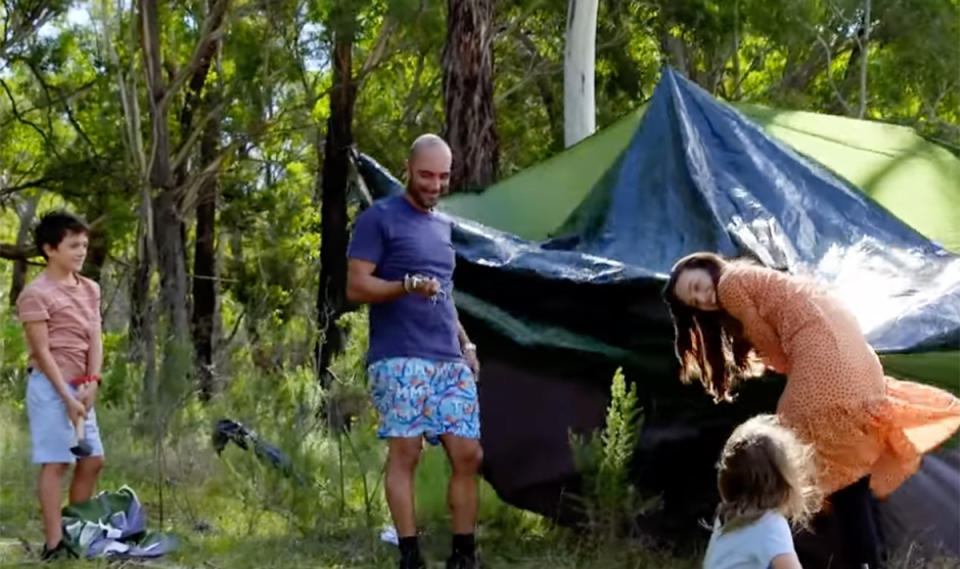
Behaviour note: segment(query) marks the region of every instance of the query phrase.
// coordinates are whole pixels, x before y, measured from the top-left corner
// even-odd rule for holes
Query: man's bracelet
[[[419,275],[414,275],[406,274],[403,279],[403,290],[407,293],[412,293],[423,281],[425,278]]]

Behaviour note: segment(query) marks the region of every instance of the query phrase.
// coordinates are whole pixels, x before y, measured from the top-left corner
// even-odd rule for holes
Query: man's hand
[[[478,381],[480,366],[479,360],[477,354],[476,345],[468,344],[463,350],[464,358],[465,362],[471,370],[475,377],[475,381]]]
[[[438,280],[434,278],[421,276],[417,275],[410,279],[409,291],[427,298],[431,298],[438,294],[440,290],[440,284]]]

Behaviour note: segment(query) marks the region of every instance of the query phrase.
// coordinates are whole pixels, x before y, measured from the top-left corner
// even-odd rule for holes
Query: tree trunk
[[[867,82],[868,60],[871,25],[871,0],[865,0],[863,27],[863,33],[861,39],[860,74],[860,94],[858,114],[858,118],[862,119],[865,117],[867,102]]]
[[[499,165],[499,142],[496,134],[493,91],[494,64],[493,45],[494,34],[493,21],[494,17],[493,0],[448,0],[447,35],[442,58],[445,123],[444,137],[450,146],[454,157],[451,175],[451,187],[455,189],[473,189],[487,186],[495,181]]]
[[[217,271],[216,262],[216,211],[220,189],[219,171],[203,180],[198,193],[196,209],[196,230],[194,251],[192,333],[196,369],[201,399],[207,402],[216,391],[214,361],[215,339],[218,329]],[[215,116],[203,126],[203,133],[200,143],[200,158],[201,170],[216,161],[220,148],[220,116]],[[203,57],[203,61],[190,85],[190,94],[199,97],[211,66],[219,59],[221,39],[209,43]],[[210,85],[202,104],[208,113],[217,108],[220,103],[219,85]],[[209,0],[210,9],[214,10],[215,0]],[[183,110],[192,109],[191,105]],[[219,27],[219,20],[215,25]]]
[[[167,121],[166,89],[163,83],[158,18],[156,0],[140,0],[141,44],[147,80],[149,108],[151,123],[151,167],[149,173],[150,186],[159,191],[153,204],[157,259],[161,275],[161,299],[168,322],[168,334],[179,341],[189,341],[185,247],[181,230],[182,221],[179,211],[178,190],[171,166],[169,132]]]
[[[20,216],[20,225],[18,231],[16,242],[16,247],[21,249],[26,248],[29,240],[31,225],[35,216],[39,200],[39,195],[33,195],[24,205],[24,209]],[[19,296],[26,284],[26,278],[28,267],[27,260],[22,258],[14,261],[11,287],[9,297],[10,306],[14,307]]]
[[[550,148],[557,152],[563,149],[563,135],[562,112],[559,108],[550,78],[544,74],[536,74],[535,82],[547,115],[551,134],[551,141]],[[547,63],[539,52],[536,46],[526,33],[518,29],[516,33],[517,38],[532,59],[531,67],[538,67]]]
[[[106,200],[104,194],[96,194],[90,206],[86,211],[87,222],[92,222],[87,259],[84,268],[84,275],[97,282],[101,282],[103,268],[109,253],[110,241],[103,220],[107,218],[106,212],[107,208]]]
[[[675,9],[669,2],[660,1],[657,18],[657,22],[660,50],[663,58],[678,72],[689,79],[693,80],[692,75],[695,71],[692,61],[690,50],[683,38],[675,36],[671,31],[675,24],[675,20],[671,10]]]
[[[778,92],[782,94],[791,93],[802,93],[808,90],[828,61],[842,52],[840,43],[828,46],[830,52],[828,53],[819,45],[804,53],[797,52],[788,54],[783,70],[781,80],[771,88],[771,92]]]
[[[352,74],[352,53],[357,15],[345,10],[334,23],[333,86],[330,93],[330,113],[322,159],[321,186],[321,269],[317,302],[319,336],[315,355],[318,379],[324,386],[329,383],[329,366],[334,355],[342,349],[342,335],[335,323],[344,310],[346,282],[346,250],[348,241],[346,199],[351,144],[353,144],[352,121],[356,92]],[[319,151],[319,136],[316,147]]]
[[[102,224],[98,224],[91,227],[89,238],[89,244],[88,253],[84,269],[84,275],[93,280],[99,283],[101,281],[103,268],[109,253],[110,242],[106,231]]]
[[[216,390],[213,360],[215,336],[217,332],[217,276],[215,243],[216,235],[216,211],[219,193],[219,174],[207,178],[200,187],[196,209],[196,228],[194,262],[192,331],[201,398],[208,401]],[[215,160],[219,150],[220,129],[219,120],[212,120],[206,125],[200,148],[201,163],[205,165]],[[217,104],[214,95],[210,99],[211,106]]]
[[[827,110],[830,114],[854,116],[855,111],[846,100],[847,94],[853,92],[856,88],[858,68],[858,63],[861,59],[861,51],[863,28],[859,27],[856,33],[856,40],[847,58],[843,73],[843,78],[839,84],[829,83],[834,86],[834,97]],[[830,82],[831,65],[825,65],[826,69],[825,74]]]
[[[219,40],[209,44],[187,86],[185,99],[178,116],[181,149],[187,143],[194,129],[194,118],[202,103],[201,98],[211,64],[219,46]],[[183,202],[184,196],[183,191],[190,181],[190,168],[199,171],[208,164],[201,156],[199,169],[196,165],[196,160],[189,158],[181,161],[173,172],[177,211],[186,211]],[[184,308],[187,314],[191,316],[191,338],[194,342],[194,354],[199,355],[200,349],[195,343],[197,339],[197,332],[195,323],[197,306],[195,287],[187,290],[187,295],[183,300]],[[182,244],[184,273],[188,262],[187,254],[186,221],[178,214],[179,240]],[[196,363],[201,397],[206,401],[208,395],[203,388],[205,371],[199,359]],[[163,276],[166,281],[170,274],[169,270],[177,270],[172,267],[164,267]],[[200,230],[199,208],[198,204],[197,230]],[[207,132],[203,125],[196,128],[204,128],[204,137]],[[197,282],[195,269],[193,283]],[[211,7],[216,0],[210,0]],[[197,261],[195,256],[194,261],[195,268]],[[198,242],[201,237],[197,235]],[[163,245],[158,243],[159,248]]]
[[[734,20],[733,33],[733,74],[734,88],[732,96],[734,100],[739,101],[742,97],[742,91],[741,87],[742,79],[742,75],[740,63],[740,27],[739,4],[739,0],[733,0],[733,16]]]
[[[593,133],[596,127],[595,76],[596,27],[598,8],[598,0],[568,0],[564,63],[564,139],[566,147],[570,147]]]
[[[188,295],[185,259],[186,253],[182,230],[182,223],[176,191],[163,191],[157,196],[154,205],[158,265],[160,269],[161,299],[167,319],[168,335],[177,340],[189,341]]]
[[[598,87],[605,86],[604,92],[600,93],[600,98],[608,97],[613,98],[625,93],[630,101],[646,99],[643,93],[643,76],[640,68],[631,53],[629,44],[632,38],[621,32],[622,22],[626,19],[638,17],[630,14],[630,6],[621,0],[606,0],[605,17],[597,21],[597,35],[604,39],[606,44],[601,55],[612,67],[612,73],[602,82],[594,81]],[[618,38],[616,43],[606,38]]]
[[[130,284],[130,294],[131,304],[129,330],[129,337],[135,361],[141,361],[145,351],[143,343],[146,333],[144,329],[146,324],[147,316],[147,305],[149,301],[150,289],[150,277],[152,270],[146,247],[144,234],[146,230],[142,213],[137,244],[137,254],[133,277]]]
[[[173,70],[168,86],[163,83],[158,18],[156,0],[140,0],[141,46],[147,83],[151,128],[151,143],[149,181],[156,194],[153,203],[157,260],[161,278],[161,298],[167,325],[165,331],[168,342],[164,347],[164,382],[182,380],[192,366],[186,365],[193,356],[187,279],[185,225],[181,216],[184,176],[176,177],[175,169],[179,172],[190,150],[193,138],[193,110],[222,35],[228,0],[210,0],[208,13],[201,27],[202,33],[188,64],[179,70]],[[180,115],[181,125],[189,125],[174,159],[171,154],[168,120],[171,100],[189,80],[190,88],[186,95],[186,104]]]
[[[174,186],[169,155],[169,135],[167,123],[164,86],[162,76],[162,67],[158,15],[156,0],[140,0],[141,45],[145,71],[147,80],[149,111],[151,122],[151,149],[149,178],[151,186],[163,190],[172,190]]]
[[[144,180],[141,188],[140,221],[137,262],[131,293],[131,308],[130,341],[134,360],[142,363],[144,370],[142,398],[144,409],[149,409],[158,399],[158,387],[156,361],[156,334],[155,309],[151,287],[151,282],[157,257],[154,235],[153,204],[149,184]]]

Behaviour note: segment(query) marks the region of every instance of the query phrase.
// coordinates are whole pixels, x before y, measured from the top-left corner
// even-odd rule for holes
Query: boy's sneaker
[[[76,559],[80,556],[62,539],[57,545],[57,546],[51,549],[44,545],[41,557],[41,561],[51,561],[59,559]]]

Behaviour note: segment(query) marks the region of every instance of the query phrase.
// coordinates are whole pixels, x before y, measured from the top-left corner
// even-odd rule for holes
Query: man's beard
[[[423,196],[426,192],[420,192],[412,183],[408,183],[406,190],[417,205],[424,209],[433,209],[438,203],[440,198],[446,193],[445,189],[441,189],[436,200],[431,203],[425,203]]]

